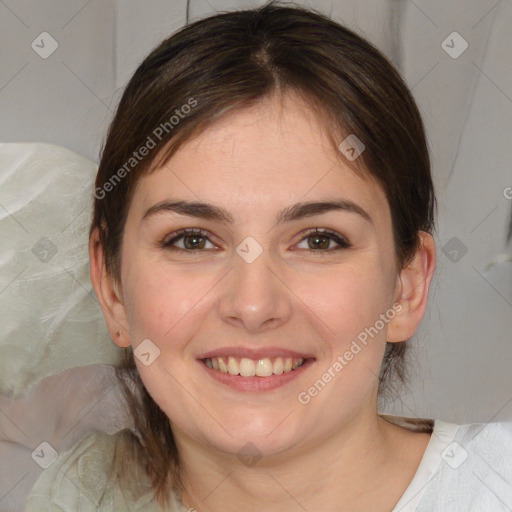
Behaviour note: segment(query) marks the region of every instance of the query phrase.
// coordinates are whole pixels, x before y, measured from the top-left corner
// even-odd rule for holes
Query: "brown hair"
[[[140,65],[126,87],[109,128],[102,152],[95,187],[94,210],[90,233],[98,227],[108,273],[119,285],[121,272],[120,250],[127,213],[138,180],[168,160],[184,142],[230,112],[251,106],[277,93],[292,91],[300,94],[322,122],[335,148],[349,134],[354,134],[365,144],[365,150],[352,166],[357,173],[362,169],[382,186],[390,206],[398,271],[409,263],[420,244],[419,231],[433,233],[436,202],[424,127],[416,104],[403,79],[387,58],[366,40],[320,13],[300,6],[279,6],[274,1],[255,9],[220,13],[185,26],[155,48]],[[117,369],[146,459],[146,466],[160,501],[166,503],[171,490],[181,491],[178,454],[169,420],[146,390],[136,368],[130,346],[123,365]],[[379,379],[379,397],[389,390],[393,378],[406,383],[405,355],[408,344],[387,342]]]

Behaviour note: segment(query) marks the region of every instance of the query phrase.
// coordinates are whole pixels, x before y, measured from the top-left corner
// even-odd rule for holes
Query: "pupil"
[[[309,244],[311,248],[317,248],[319,247],[323,249],[327,249],[329,244],[329,239],[324,235],[314,235],[309,238],[315,241]],[[185,247],[194,249],[193,248],[202,247],[201,243],[197,241],[200,240],[204,237],[193,235],[188,235],[185,239]],[[192,240],[191,244],[189,242]]]
[[[324,243],[322,244],[321,242],[319,245],[311,244],[309,246],[313,248],[318,247],[325,249],[328,247],[329,240],[328,239],[325,235],[315,235],[311,237],[315,242],[315,243],[318,242],[319,238],[321,241],[323,238]]]
[[[199,244],[196,242],[202,238],[202,236],[192,235],[188,235],[190,236],[185,237],[185,246],[188,248],[196,248],[201,245]],[[193,240],[192,244],[188,244],[187,241],[191,241],[189,240]]]

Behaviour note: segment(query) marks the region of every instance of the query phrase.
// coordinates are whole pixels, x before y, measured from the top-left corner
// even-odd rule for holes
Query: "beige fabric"
[[[133,435],[127,428],[112,435],[101,432],[93,433],[73,448],[61,454],[57,460],[44,472],[36,483],[28,498],[25,512],[57,511],[62,512],[126,512],[131,511],[160,512],[164,510],[156,501],[149,477],[142,469],[127,462],[125,458],[128,445],[132,443]],[[171,505],[165,512],[188,512],[174,494]],[[119,478],[120,468],[128,471],[124,478]]]
[[[121,386],[114,377],[113,367],[108,365],[88,365],[90,366],[72,368],[46,378],[36,385],[26,396],[16,399],[0,395],[0,512],[20,512],[24,507],[27,497],[35,482],[45,470],[31,457],[34,452],[41,455],[40,448],[36,450],[43,442],[49,444],[58,454],[62,454],[95,431],[114,433],[124,428],[133,428],[133,420],[125,409]]]
[[[69,368],[98,363],[117,364],[123,351],[112,342],[90,280],[88,248],[88,231],[92,208],[93,186],[97,165],[92,161],[63,147],[41,143],[0,143],[0,218],[0,292],[0,393],[16,398],[24,395],[43,378]]]

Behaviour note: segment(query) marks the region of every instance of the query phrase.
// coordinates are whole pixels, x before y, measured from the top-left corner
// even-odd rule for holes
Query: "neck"
[[[217,452],[193,441],[182,431],[178,431],[176,437],[183,466],[182,479],[185,489],[182,495],[182,501],[186,508],[200,512],[218,512],[261,511],[263,506],[267,512],[290,510],[335,510],[339,512],[359,510],[381,510],[367,507],[378,503],[382,510],[391,510],[409,483],[409,476],[405,477],[403,489],[393,492],[386,490],[397,477],[396,466],[404,456],[403,429],[380,418],[374,411],[353,418],[340,428],[315,443],[301,445],[277,455],[263,457],[252,465],[243,462],[235,455]]]

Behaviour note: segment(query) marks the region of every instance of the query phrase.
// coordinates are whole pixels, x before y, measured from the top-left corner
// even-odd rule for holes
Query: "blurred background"
[[[512,269],[510,236],[512,200],[512,30],[512,1],[506,0],[312,0],[298,3],[325,13],[373,42],[400,70],[418,103],[427,128],[439,205],[438,229],[435,235],[438,261],[427,314],[413,342],[411,380],[394,402],[382,404],[382,412],[413,417],[437,418],[456,423],[487,422],[512,419]],[[0,0],[0,142],[44,142],[65,147],[97,163],[102,142],[123,88],[139,64],[155,46],[185,24],[220,11],[257,7],[267,2],[242,0],[111,0]],[[16,422],[22,431],[26,415],[11,398],[5,396],[0,404],[0,419],[6,426],[18,414]],[[7,505],[19,482],[29,487],[30,476],[23,482],[22,472],[0,488],[0,510],[16,510],[15,505]],[[99,425],[90,418],[76,432],[75,441]],[[103,383],[96,379],[94,393],[101,397]],[[97,423],[104,416],[96,411]],[[78,411],[73,421],[81,421]],[[91,409],[99,403],[91,400]]]

